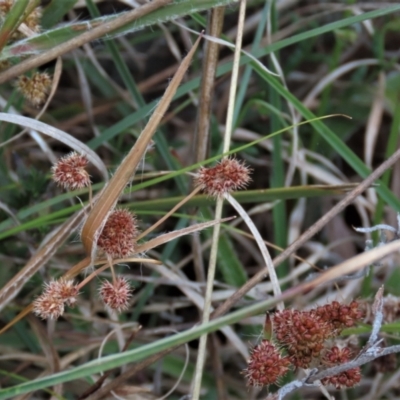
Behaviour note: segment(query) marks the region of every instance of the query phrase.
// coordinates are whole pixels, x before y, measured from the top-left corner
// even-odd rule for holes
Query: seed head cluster
[[[253,386],[264,386],[276,383],[278,380],[288,372],[290,365],[290,361],[288,357],[282,357],[279,351],[274,344],[267,340],[263,340],[256,346],[254,348],[249,359],[247,368],[244,372],[247,378],[248,385]]]
[[[34,313],[43,319],[56,319],[63,314],[65,305],[70,306],[74,306],[76,302],[76,298],[78,295],[78,289],[72,280],[67,280],[61,279],[57,281],[53,280],[45,284],[43,293],[33,302]]]
[[[88,164],[88,160],[85,155],[76,153],[77,152],[72,152],[60,159],[52,168],[52,177],[55,182],[66,189],[72,190],[79,189],[86,187],[90,184],[90,177],[86,169]]]
[[[114,282],[104,280],[99,290],[100,295],[105,305],[114,310],[120,312],[127,309],[129,305],[129,301],[132,296],[132,289],[128,281],[123,277],[117,277]]]
[[[47,73],[43,73],[35,72],[31,78],[23,75],[19,77],[16,84],[18,89],[22,94],[33,106],[38,107],[45,102],[50,91],[51,87],[52,81],[50,77]]]
[[[97,242],[98,246],[108,255],[114,258],[124,258],[134,253],[135,245],[135,240],[138,235],[138,229],[135,216],[126,209],[117,209],[110,214]]]
[[[273,317],[273,323],[275,336],[278,342],[284,346],[287,351],[293,365],[297,367],[308,368],[311,364],[314,358],[318,357],[324,347],[324,343],[331,333],[327,324],[317,317],[315,313],[295,310],[283,310],[275,313]]]
[[[327,339],[338,336],[344,328],[353,326],[362,318],[363,314],[358,302],[353,301],[348,306],[335,301],[333,302],[309,311],[285,310],[276,312],[272,317],[274,333],[278,342],[284,346],[288,353],[294,366],[304,368],[308,368],[319,362],[319,358],[324,347]]]
[[[332,385],[336,387],[336,389],[353,387],[360,382],[361,378],[361,371],[360,367],[356,367],[348,370],[336,375],[322,379],[321,382],[325,385]],[[329,351],[327,351],[322,360],[322,363],[328,367],[331,367],[349,362],[353,356],[352,352],[350,348],[346,347],[341,348],[337,346],[333,346]]]
[[[318,317],[322,320],[329,324],[331,328],[335,333],[336,335],[340,334],[343,329],[354,326],[363,316],[364,314],[360,305],[357,301],[353,301],[348,305],[341,304],[337,301],[333,301],[332,303],[321,306],[316,308],[315,312]]]
[[[216,166],[209,168],[201,167],[195,180],[195,184],[201,188],[206,193],[210,196],[216,197],[220,197],[227,193],[246,187],[251,179],[249,175],[250,173],[250,169],[235,158],[225,158],[219,162]]]
[[[356,300],[347,305],[335,301],[329,304],[306,311],[292,310],[288,309],[276,312],[266,319],[265,333],[274,340],[279,347],[276,347],[270,340],[264,340],[253,349],[246,371],[248,385],[257,386],[262,386],[274,383],[292,367],[299,368],[327,368],[349,362],[352,357],[352,349],[348,346],[335,346],[329,349],[327,345],[338,336],[344,328],[354,326],[364,315],[361,306]],[[337,388],[352,387],[361,380],[361,372],[359,368],[355,368],[342,373],[325,379],[322,383],[333,385]]]

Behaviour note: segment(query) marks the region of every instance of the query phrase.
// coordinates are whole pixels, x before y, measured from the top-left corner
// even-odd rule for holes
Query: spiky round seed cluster
[[[50,76],[46,73],[42,73],[36,72],[31,78],[24,76],[20,76],[17,82],[17,88],[23,95],[27,99],[31,102],[33,106],[38,107],[45,102],[50,91],[52,82]]]
[[[38,316],[43,319],[58,319],[64,312],[64,302],[62,299],[55,297],[51,297],[43,294],[34,300],[33,305],[33,312]]]
[[[78,294],[78,289],[72,280],[59,279],[58,281],[54,280],[44,285],[44,290],[41,296],[36,299],[33,304],[34,309],[34,313],[44,319],[50,318],[51,319],[56,319],[63,314],[65,305],[71,306],[75,305]]]
[[[76,153],[77,152],[72,152],[67,155],[61,158],[51,169],[52,173],[52,179],[59,185],[65,188],[71,190],[80,189],[86,187],[90,184],[90,177],[86,169],[88,164],[88,160],[85,155]]]
[[[53,280],[45,284],[45,292],[48,296],[53,297],[57,297],[61,299],[69,306],[74,306],[77,300],[76,298],[78,294],[78,290],[73,280],[68,280],[61,278],[59,281]]]
[[[333,334],[328,324],[324,323],[313,311],[283,310],[275,313],[273,317],[273,326],[276,339],[280,343],[286,348],[291,361],[296,367],[308,368],[314,358],[318,358],[324,347],[324,343],[328,337]]]
[[[135,245],[135,240],[138,234],[138,229],[135,216],[126,209],[117,209],[110,214],[100,235],[97,242],[98,246],[108,255],[114,258],[124,258],[134,253]]]
[[[353,300],[349,305],[340,304],[337,300],[331,303],[308,311],[290,310],[277,311],[272,317],[273,329],[277,341],[285,347],[292,362],[296,367],[309,368],[313,360],[319,358],[324,347],[327,339],[338,336],[344,328],[354,326],[356,322],[362,318],[363,312],[358,302]]]
[[[360,305],[357,301],[353,300],[349,305],[340,304],[339,302],[335,301],[329,304],[315,308],[315,312],[321,320],[331,325],[337,336],[345,328],[354,326],[363,316],[363,312]]]
[[[278,379],[285,375],[289,369],[290,363],[289,358],[281,356],[277,348],[268,340],[263,340],[256,346],[254,348],[249,359],[247,368],[244,372],[247,378],[247,384],[250,386],[263,386],[276,383]]]
[[[356,367],[343,372],[333,376],[325,378],[321,380],[322,384],[327,385],[333,385],[338,389],[348,387],[352,387],[359,383],[361,379],[361,369],[358,367]],[[325,354],[322,360],[322,363],[329,367],[346,363],[350,361],[352,357],[352,351],[347,347],[339,348],[338,346],[334,346]]]
[[[235,158],[225,158],[219,162],[216,166],[209,168],[201,167],[195,180],[195,184],[201,188],[207,194],[214,197],[219,197],[225,194],[245,187],[250,181],[250,169]]]
[[[132,296],[132,289],[128,281],[123,277],[117,277],[115,282],[110,282],[106,280],[103,281],[99,290],[100,295],[105,305],[118,312],[120,312],[127,309],[129,305],[129,301]]]

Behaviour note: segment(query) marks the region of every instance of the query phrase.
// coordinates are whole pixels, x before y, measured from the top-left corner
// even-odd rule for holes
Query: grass
[[[327,2],[247,1],[244,25],[238,24],[239,4],[226,0],[160,0],[144,4],[133,13],[126,2],[100,1],[49,1],[43,11],[39,33],[31,32],[25,14],[40,4],[36,1],[16,0],[12,8],[0,18],[0,61],[9,63],[0,73],[0,130],[2,162],[0,166],[0,282],[0,331],[0,399],[17,398],[99,399],[111,392],[128,399],[135,391],[148,398],[158,398],[172,390],[169,400],[192,394],[194,399],[264,399],[279,388],[248,389],[243,373],[251,350],[262,338],[266,311],[282,307],[303,310],[335,300],[347,303],[356,298],[370,305],[380,285],[386,286],[385,295],[397,295],[398,261],[392,253],[398,250],[397,235],[384,239],[378,232],[356,233],[352,227],[388,224],[397,228],[396,213],[400,211],[397,157],[399,126],[397,46],[400,8],[397,4],[345,1]],[[94,241],[115,202],[137,214],[141,231],[145,231],[190,194],[194,176],[202,165],[209,167],[229,153],[244,161],[253,170],[250,187],[232,194],[256,226],[265,244],[256,241],[243,217],[220,221],[238,214],[229,198],[219,202],[205,194],[196,194],[151,233],[139,240],[137,254],[114,265],[114,272],[129,279],[135,289],[128,309],[118,315],[103,306],[97,289],[102,279],[113,279],[108,265],[82,289],[76,307],[68,309],[57,322],[37,319],[27,307],[41,294],[43,284],[63,274],[80,282],[95,269],[84,269],[101,261]],[[64,192],[52,182],[49,171],[54,161],[74,149],[88,155],[96,205],[88,207],[88,189]],[[373,387],[375,400],[396,393],[397,367],[378,375],[376,360],[362,367],[362,383],[346,393],[347,399],[367,398]],[[16,78],[38,71],[53,74],[57,61],[61,79],[55,79],[47,105],[35,109],[16,88]],[[198,35],[190,31],[221,31],[221,39],[239,46],[236,29],[243,34],[242,48],[253,56],[240,53],[237,79],[230,80],[235,68],[233,49],[220,43],[218,56],[208,54],[205,46],[218,46],[206,37],[193,47]],[[397,316],[385,309],[381,334],[387,346],[397,344],[399,331]],[[327,392],[314,385],[284,396],[289,399],[338,397],[337,391],[327,385]],[[381,259],[384,253],[388,258],[363,277],[333,284],[331,279],[349,274]],[[371,319],[342,332],[343,339],[353,333],[363,347],[371,330]],[[268,262],[275,266],[278,285],[266,277]],[[372,239],[377,249],[364,253],[366,239]],[[109,373],[101,387],[94,386],[105,370]],[[203,307],[210,295],[210,320]],[[196,151],[194,143],[205,143],[204,151]],[[389,163],[380,170],[378,165],[389,158]],[[345,198],[342,209],[334,206]],[[314,274],[328,266],[326,274]],[[97,354],[104,341],[101,359]]]

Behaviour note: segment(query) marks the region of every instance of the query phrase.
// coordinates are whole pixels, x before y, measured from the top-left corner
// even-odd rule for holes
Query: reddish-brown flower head
[[[356,367],[336,375],[322,379],[321,382],[325,385],[334,385],[337,389],[342,388],[348,387],[352,387],[359,383],[361,379],[361,371],[359,367]],[[348,347],[340,348],[337,346],[333,346],[324,356],[322,362],[327,368],[346,363],[350,361],[352,357],[352,351]]]
[[[57,281],[54,280],[49,283],[45,283],[45,289],[44,293],[51,297],[55,297],[59,298],[69,306],[75,305],[78,294],[78,289],[73,280],[66,280],[62,278]]]
[[[52,168],[52,177],[55,182],[66,189],[74,190],[79,189],[86,187],[90,184],[90,177],[86,169],[88,164],[88,160],[85,155],[79,154],[75,152],[72,152],[60,159]]]
[[[35,314],[43,319],[56,319],[62,315],[64,311],[64,301],[57,297],[53,297],[48,295],[45,293],[34,300],[33,304],[33,311]]]
[[[110,214],[97,242],[98,246],[108,255],[114,258],[121,258],[126,257],[134,253],[135,243],[135,239],[138,234],[138,229],[135,216],[126,209],[117,209]]]
[[[349,305],[341,304],[336,301],[316,308],[315,311],[319,318],[325,322],[330,324],[337,335],[345,328],[354,326],[363,316],[363,312],[360,305],[357,301],[353,300]]]
[[[250,169],[242,163],[234,158],[224,158],[216,166],[209,168],[201,167],[195,180],[195,184],[210,196],[218,197],[230,192],[243,188],[249,183],[251,179],[249,175]]]
[[[118,312],[120,312],[128,308],[130,298],[132,297],[132,289],[130,285],[127,280],[123,277],[117,277],[115,282],[111,282],[104,280],[99,290],[102,299],[105,305]]]
[[[247,368],[244,372],[247,378],[249,386],[263,386],[277,383],[278,379],[285,375],[289,369],[290,363],[289,358],[281,356],[277,348],[268,340],[263,340],[254,348],[249,359]]]
[[[273,317],[273,328],[277,341],[285,347],[290,357],[291,362],[297,367],[308,368],[312,362],[314,358],[318,358],[324,347],[324,343],[327,338],[332,335],[332,330],[329,325],[325,323],[312,311],[284,310],[275,313]]]
[[[20,76],[17,82],[17,86],[18,90],[22,93],[25,98],[31,102],[33,106],[38,107],[45,102],[50,91],[52,82],[50,76],[46,73],[41,73],[37,72],[30,78],[24,75]]]
[[[63,314],[65,304],[72,307],[76,302],[76,298],[78,294],[78,290],[77,287],[72,280],[61,279],[57,281],[53,280],[45,284],[43,294],[36,299],[33,304],[34,308],[34,313],[44,319],[49,318],[56,319]]]

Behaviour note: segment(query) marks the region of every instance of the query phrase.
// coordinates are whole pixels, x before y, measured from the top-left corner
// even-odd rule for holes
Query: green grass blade
[[[140,347],[126,352],[108,356],[65,371],[17,385],[13,387],[2,389],[0,391],[0,400],[14,397],[18,395],[30,392],[88,376],[103,371],[133,362],[137,362],[146,358],[156,353],[187,342],[196,339],[202,335],[219,329],[224,326],[236,323],[243,319],[255,314],[264,312],[277,302],[273,299],[269,299],[233,312],[227,315],[191,329]]]
[[[41,21],[42,29],[48,29],[61,21],[64,16],[69,12],[78,1],[79,0],[63,0],[61,1],[57,0],[53,0],[44,8]]]
[[[346,144],[342,142],[340,138],[325,125],[321,120],[310,122],[318,132],[328,143],[361,177],[366,178],[371,172],[367,166],[362,161]],[[302,114],[305,119],[311,119],[315,118],[315,115],[303,105],[301,101],[284,88],[282,84],[275,78],[267,73],[258,65],[254,64],[254,68],[267,83],[278,93],[284,98],[292,103],[295,108]],[[400,211],[400,200],[385,186],[383,182],[379,181],[379,185],[376,190],[386,203],[396,210]]]
[[[370,19],[380,17],[400,10],[400,5],[388,7],[343,19],[318,28],[312,29],[308,31],[274,43],[264,48],[258,49],[252,54],[256,57],[260,58],[270,53],[284,48],[288,46],[319,35],[357,23]],[[88,144],[92,149],[99,147],[103,142],[108,141],[123,131],[131,127],[138,122],[154,108],[159,100],[155,100],[142,109],[123,119],[116,124],[102,132],[102,135],[91,140]],[[178,99],[199,87],[200,81],[198,77],[180,86],[173,100]],[[218,67],[216,75],[219,77],[231,71],[232,63],[228,62]],[[248,57],[244,55],[241,59],[241,65],[247,64],[252,60]]]

